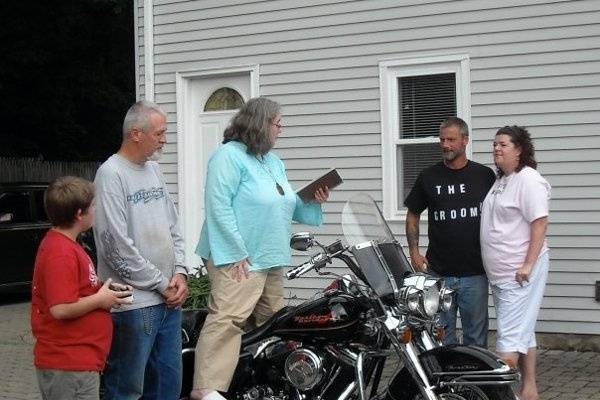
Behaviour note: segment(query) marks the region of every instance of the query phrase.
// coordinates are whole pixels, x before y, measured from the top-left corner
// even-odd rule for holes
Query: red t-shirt
[[[97,309],[77,318],[58,320],[53,317],[48,309],[54,305],[78,302],[79,298],[91,295],[97,292],[102,284],[96,275],[92,261],[80,245],[60,232],[49,230],[39,246],[35,262],[32,291],[31,325],[36,341],[34,348],[34,363],[37,368],[77,371],[101,371],[104,367],[112,339],[112,320],[109,312],[102,309]]]

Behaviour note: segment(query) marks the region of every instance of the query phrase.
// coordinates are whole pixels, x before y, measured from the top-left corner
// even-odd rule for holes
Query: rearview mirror
[[[301,251],[305,251],[311,248],[314,244],[314,235],[310,232],[299,232],[293,234],[290,240],[290,247],[295,250]]]

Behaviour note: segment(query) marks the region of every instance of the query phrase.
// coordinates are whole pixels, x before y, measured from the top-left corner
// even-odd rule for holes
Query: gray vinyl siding
[[[346,180],[325,206],[326,224],[316,231],[325,243],[340,236],[340,212],[346,199],[363,190],[382,201],[380,90],[378,63],[383,60],[450,54],[469,54],[471,83],[472,159],[491,165],[491,139],[498,128],[507,124],[527,125],[535,140],[540,171],[553,185],[548,241],[551,248],[551,271],[538,325],[538,331],[600,334],[600,306],[594,299],[594,282],[600,279],[600,1],[519,0],[493,1],[343,0],[277,0],[269,1],[215,0],[193,1],[156,0],[154,7],[155,100],[168,111],[169,143],[162,163],[170,189],[177,195],[176,114],[175,73],[179,71],[260,64],[260,92],[282,103],[285,128],[275,151],[284,159],[292,185],[300,186],[326,169],[335,166]],[[139,79],[138,93],[143,97],[144,81],[143,0],[138,0],[137,20]],[[328,281],[313,277],[290,282],[292,295],[307,299]],[[403,221],[392,223],[396,234],[403,235]]]

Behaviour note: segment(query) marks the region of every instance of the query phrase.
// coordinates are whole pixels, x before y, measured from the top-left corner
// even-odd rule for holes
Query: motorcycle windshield
[[[342,227],[345,239],[350,246],[354,246],[358,244],[375,240],[380,243],[385,242],[394,242],[394,237],[391,231],[374,200],[368,194],[360,193],[348,200],[344,206],[342,214]]]
[[[402,284],[405,276],[413,271],[401,247],[397,241],[374,200],[368,194],[360,193],[346,202],[342,214],[342,227],[345,239],[349,245],[357,263],[368,282],[378,295],[386,301],[393,301],[395,293]]]

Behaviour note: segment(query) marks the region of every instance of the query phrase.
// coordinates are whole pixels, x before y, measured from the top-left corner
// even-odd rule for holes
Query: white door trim
[[[250,77],[250,97],[254,97],[259,96],[259,65],[250,65],[248,66],[238,66],[229,68],[211,69],[205,69],[186,71],[181,71],[176,73],[176,93],[177,115],[177,154],[178,207],[181,231],[185,233],[186,215],[186,198],[188,190],[200,190],[200,188],[193,189],[194,175],[195,171],[186,170],[186,166],[198,155],[193,154],[193,146],[189,145],[191,132],[194,125],[195,113],[185,112],[192,109],[191,101],[192,95],[192,83],[194,79],[199,79],[213,76],[234,75],[242,73],[249,73]],[[191,240],[196,240],[196,238],[184,238],[186,241]],[[189,223],[197,223],[197,221],[189,221]],[[186,254],[186,260],[190,258]]]

